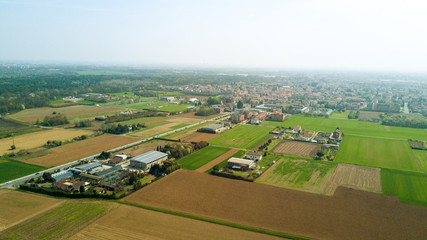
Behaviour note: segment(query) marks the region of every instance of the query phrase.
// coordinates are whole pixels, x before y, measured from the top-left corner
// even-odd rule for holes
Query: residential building
[[[245,159],[247,159],[252,160],[257,162],[258,161],[262,159],[262,153],[254,151],[248,151],[245,157]]]
[[[243,114],[238,113],[235,113],[231,114],[230,118],[231,122],[235,123],[239,123],[245,120],[245,118]]]

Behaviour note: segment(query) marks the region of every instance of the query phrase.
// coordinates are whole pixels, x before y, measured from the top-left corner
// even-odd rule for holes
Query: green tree
[[[238,110],[239,109],[243,108],[243,102],[242,101],[238,101],[237,106]]]

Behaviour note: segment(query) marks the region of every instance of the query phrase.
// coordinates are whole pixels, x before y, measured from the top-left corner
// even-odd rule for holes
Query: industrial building
[[[220,133],[228,129],[228,127],[225,127],[224,124],[214,124],[198,129],[198,132],[213,133]]]
[[[153,164],[160,164],[169,157],[166,153],[165,153],[157,151],[150,151],[148,152],[143,154],[132,158],[131,160],[130,158],[130,166],[134,168],[140,168],[138,169],[149,170]]]
[[[254,168],[256,165],[254,160],[235,158],[233,157],[229,159],[227,163],[227,167],[238,170],[248,170]]]

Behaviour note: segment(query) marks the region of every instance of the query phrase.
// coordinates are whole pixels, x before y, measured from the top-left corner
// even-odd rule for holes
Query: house
[[[145,170],[145,169],[149,170],[153,164],[160,164],[169,157],[166,153],[165,153],[157,151],[150,151],[148,152],[143,154],[132,158],[131,160],[130,158],[130,166],[134,168],[137,168]]]
[[[223,113],[224,111],[224,107],[223,107],[219,105],[213,105],[210,107],[218,113]]]
[[[252,160],[257,162],[258,161],[262,159],[262,153],[254,151],[248,151],[245,157],[245,159],[247,159]]]
[[[231,122],[235,123],[239,123],[245,120],[245,118],[243,114],[238,113],[235,113],[231,114],[230,118]]]
[[[296,125],[293,130],[294,132],[299,133],[301,130],[301,126],[300,125]]]
[[[341,138],[341,133],[339,129],[340,128],[336,128],[332,135],[333,138],[336,139]]]
[[[56,189],[64,191],[69,192],[79,191],[80,187],[85,185],[85,182],[81,181],[77,182],[73,182],[67,181],[64,179],[63,180],[57,181],[53,183],[53,188]]]
[[[220,133],[228,129],[228,127],[225,127],[224,124],[214,124],[198,129],[198,132],[213,133]]]
[[[277,111],[273,112],[270,116],[270,120],[273,121],[281,121],[281,122],[285,120],[285,114],[281,112]]]
[[[254,161],[255,160],[244,159],[231,157],[227,162],[227,167],[237,170],[241,170],[245,171],[254,168],[256,165]]]

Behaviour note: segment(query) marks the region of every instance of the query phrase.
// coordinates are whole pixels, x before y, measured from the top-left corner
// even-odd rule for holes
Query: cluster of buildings
[[[248,151],[245,157],[243,158],[236,158],[234,157],[230,158],[227,162],[227,167],[233,170],[239,170],[246,171],[250,169],[254,169],[256,167],[256,163],[260,160],[262,159],[262,155],[260,152],[252,151]]]
[[[240,123],[246,121],[251,124],[259,124],[263,121],[265,120],[278,121],[284,121],[286,118],[286,114],[282,113],[281,110],[273,110],[273,112],[267,112],[262,110],[256,109],[239,109],[241,110],[236,110],[232,115],[231,113],[230,119],[232,123]]]

